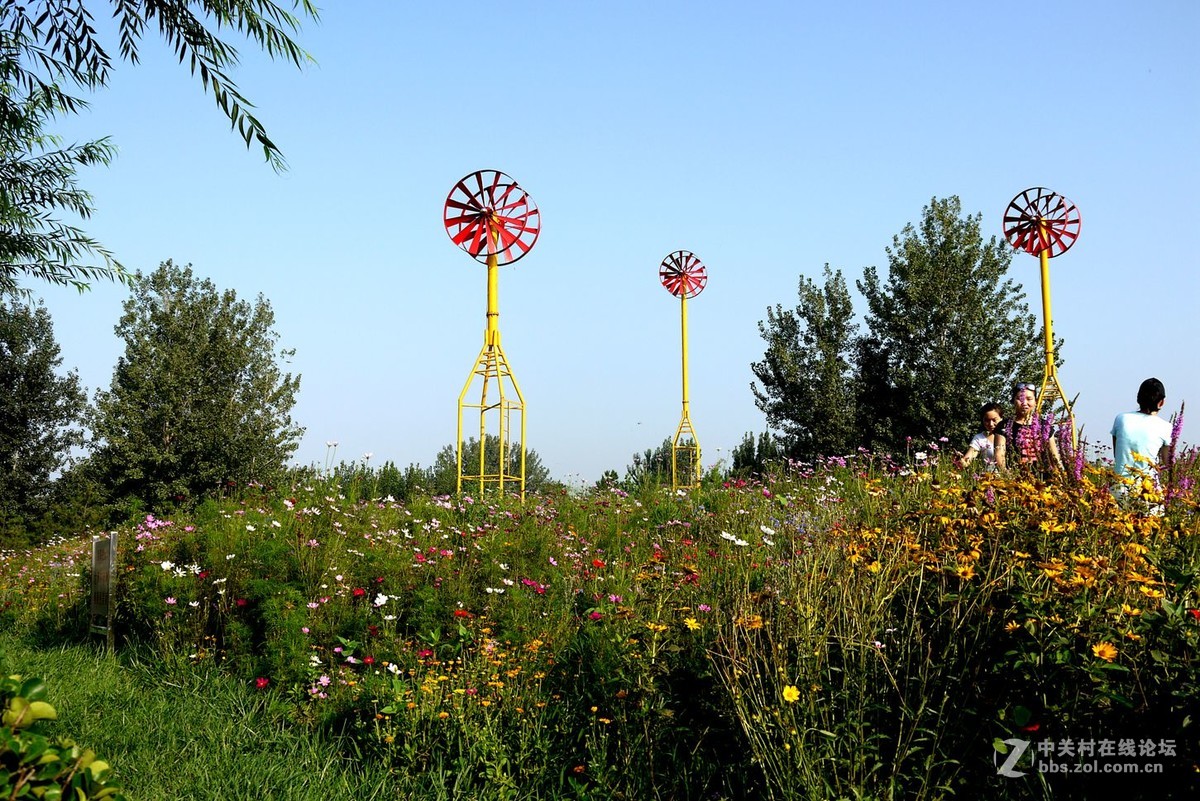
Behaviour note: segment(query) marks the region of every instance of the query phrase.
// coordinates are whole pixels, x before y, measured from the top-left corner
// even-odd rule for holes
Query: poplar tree
[[[1013,249],[995,235],[984,241],[981,214],[964,216],[957,195],[944,199],[932,198],[917,225],[907,224],[887,249],[888,273],[882,278],[874,266],[866,268],[857,288],[866,301],[865,333],[856,343],[856,372],[858,376],[858,425],[867,446],[900,447],[910,438],[921,443],[944,436],[961,447],[978,427],[976,412],[987,401],[1007,402],[1012,380],[1035,380],[1042,374],[1042,330],[1030,312],[1022,289],[1008,275]]]
[[[959,197],[931,200],[917,225],[907,224],[885,250],[889,260],[886,276],[869,266],[855,285],[865,300],[864,332],[860,334],[844,278],[826,266],[824,286],[801,276],[796,309],[770,308],[758,328],[767,345],[763,360],[752,364],[752,392],[770,427],[781,434],[794,456],[842,455],[859,446],[884,449],[903,448],[910,440],[922,447],[942,436],[959,449],[978,428],[978,407],[989,401],[1006,402],[1013,380],[1037,380],[1042,371],[1042,335],[1020,286],[1007,275],[1013,250],[995,235],[984,241],[981,215],[963,216]]]
[[[111,388],[97,394],[92,429],[95,440],[91,471],[116,499],[138,498],[155,509],[209,495],[226,486],[275,480],[294,451],[304,430],[290,418],[301,378],[282,371],[280,366],[294,351],[277,349],[273,310],[261,294],[253,304],[238,299],[233,291],[218,291],[211,281],[196,279],[190,266],[181,268],[167,260],[152,275],[135,274],[133,292],[114,331],[126,344],[115,368]]]
[[[852,360],[856,327],[853,321],[853,308],[845,280],[840,270],[834,272],[826,263],[823,286],[804,276],[799,278],[797,307],[793,310],[778,305],[767,309],[767,320],[759,322],[759,332],[767,344],[763,360],[750,365],[757,381],[750,384],[756,404],[766,416],[768,425],[780,433],[786,450],[794,456],[806,459],[821,455],[844,454],[859,443],[855,423],[855,378]]]
[[[86,405],[86,395],[75,372],[60,373],[62,361],[49,314],[42,304],[33,305],[0,292],[0,529],[20,523],[41,511],[48,497],[54,475],[68,464],[71,448],[82,443],[81,418]]]

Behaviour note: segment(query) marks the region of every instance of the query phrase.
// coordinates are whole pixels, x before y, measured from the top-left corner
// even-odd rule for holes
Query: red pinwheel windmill
[[[682,354],[682,416],[672,443],[672,488],[699,486],[701,472],[700,445],[690,419],[688,387],[688,356],[687,299],[697,296],[707,285],[707,271],[701,260],[689,251],[679,250],[668,255],[662,262],[659,269],[659,275],[662,285],[673,295],[680,298],[681,310]]]
[[[515,262],[531,250],[540,232],[540,216],[537,208],[527,193],[509,176],[494,170],[474,172],[458,182],[447,197],[444,210],[444,224],[453,242],[479,261],[485,263],[494,258],[499,266]]]
[[[680,250],[667,255],[660,266],[659,274],[661,283],[672,295],[685,299],[695,297],[704,289],[707,283],[706,269],[698,257],[688,251]]]
[[[520,493],[524,495],[526,470],[525,431],[525,401],[502,348],[498,320],[498,275],[500,265],[513,263],[527,254],[537,241],[541,224],[539,211],[529,195],[509,176],[494,170],[483,170],[468,175],[456,183],[446,199],[443,215],[445,227],[452,241],[475,259],[487,265],[487,305],[484,344],[458,399],[458,430],[456,442],[458,472],[457,489],[461,494],[464,479],[476,483],[480,494],[493,485],[503,494],[506,483],[518,485]],[[478,459],[464,466],[463,409],[475,409],[479,411]],[[478,378],[483,382],[478,403],[466,403],[467,394]],[[515,417],[519,418],[520,440],[514,446],[510,441]],[[497,434],[489,434],[489,428],[499,429]]]
[[[1007,241],[1016,249],[1038,257],[1040,262],[1044,340],[1044,373],[1036,408],[1039,415],[1047,400],[1051,407],[1061,401],[1061,407],[1056,415],[1060,424],[1070,426],[1072,446],[1076,444],[1076,432],[1073,419],[1073,402],[1069,400],[1058,379],[1053,339],[1049,271],[1049,259],[1063,254],[1077,241],[1081,226],[1081,216],[1079,210],[1070,200],[1044,187],[1033,187],[1019,194],[1008,205],[1003,218],[1003,229]]]
[[[1081,216],[1076,206],[1067,199],[1043,187],[1036,187],[1024,191],[1010,202],[1004,216],[1004,231],[1007,239],[1013,247],[1039,257],[1044,253],[1049,259],[1060,255],[1070,248],[1078,237],[1081,225]]]

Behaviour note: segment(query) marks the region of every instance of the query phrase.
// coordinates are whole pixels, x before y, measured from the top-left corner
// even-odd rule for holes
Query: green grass
[[[341,744],[315,734],[312,730],[289,722],[289,707],[272,691],[257,693],[216,670],[195,670],[167,675],[159,665],[128,654],[108,655],[101,646],[75,645],[39,650],[8,634],[0,636],[0,672],[42,676],[48,683],[59,720],[45,727],[95,750],[116,768],[116,778],[134,800],[161,801],[184,799],[223,801],[269,797],[281,801],[318,801],[397,798],[395,779],[382,767],[349,757]]]

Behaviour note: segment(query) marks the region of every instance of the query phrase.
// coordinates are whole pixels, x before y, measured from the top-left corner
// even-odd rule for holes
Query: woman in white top
[[[1003,422],[1003,418],[1000,405],[996,403],[986,403],[979,411],[983,430],[973,437],[965,453],[956,457],[954,463],[958,469],[964,469],[978,457],[982,456],[986,469],[994,469],[996,464],[995,449],[995,433]]]

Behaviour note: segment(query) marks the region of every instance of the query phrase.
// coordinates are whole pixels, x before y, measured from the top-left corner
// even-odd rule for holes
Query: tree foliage
[[[91,196],[76,185],[77,167],[109,163],[115,151],[107,140],[63,147],[60,138],[46,132],[44,127],[60,108],[51,92],[34,92],[24,95],[14,92],[12,82],[19,71],[16,54],[0,30],[0,291],[18,292],[17,278],[22,273],[34,278],[84,289],[92,279],[126,277],[122,268],[105,249],[76,226],[62,222],[57,216],[63,212],[86,220],[93,211]],[[98,258],[101,267],[86,263]]]
[[[1039,375],[1042,358],[1040,328],[1026,305],[1024,292],[1007,275],[1012,251],[994,236],[984,242],[981,215],[963,216],[958,197],[930,201],[918,225],[907,224],[888,249],[888,273],[882,278],[875,267],[867,267],[856,285],[867,305],[862,335],[854,323],[851,299],[841,274],[826,267],[823,287],[801,276],[796,311],[773,307],[758,327],[767,345],[763,360],[750,365],[758,382],[751,387],[770,427],[782,433],[792,454],[803,457],[844,453],[858,446],[894,448],[910,437],[924,440],[944,436],[956,441],[967,440],[977,426],[976,411],[983,402],[1006,399],[1008,385],[1014,378]]]
[[[180,268],[168,260],[149,276],[136,275],[134,290],[114,331],[126,343],[108,391],[97,393],[92,430],[97,441],[92,466],[101,483],[118,498],[137,498],[154,506],[210,494],[226,483],[271,482],[295,450],[303,430],[290,417],[301,378],[282,372],[277,359],[287,359],[293,351],[276,351],[278,336],[273,329],[274,315],[269,302],[260,295],[254,304],[238,300],[232,291],[219,292],[210,281],[195,278],[190,267]]]
[[[626,468],[623,485],[631,489],[657,484],[670,484],[672,476],[672,459],[673,445],[671,437],[667,437],[657,448],[648,448],[644,452],[632,454],[631,462]]]
[[[92,211],[91,198],[77,187],[75,171],[78,166],[109,163],[115,151],[107,139],[66,147],[47,128],[55,116],[77,113],[88,105],[82,94],[107,86],[114,68],[113,45],[101,40],[90,9],[103,4],[101,0],[6,0],[0,4],[0,288],[12,288],[20,274],[82,289],[97,277],[127,279],[127,274],[105,249],[76,227],[62,222],[56,216],[64,210],[86,219]],[[276,170],[286,167],[282,156],[231,76],[240,59],[236,48],[225,37],[231,31],[255,44],[270,57],[301,65],[311,57],[293,40],[304,18],[317,19],[318,12],[311,0],[294,0],[290,9],[272,0],[108,0],[116,29],[116,53],[131,65],[140,62],[139,48],[148,29],[154,29],[209,94],[248,147],[256,143]]]
[[[855,381],[852,359],[854,338],[857,327],[853,322],[854,310],[841,270],[834,272],[826,263],[823,287],[803,275],[799,279],[797,308],[785,311],[780,305],[767,309],[767,320],[759,323],[759,332],[768,345],[763,360],[750,366],[761,387],[753,381],[751,387],[758,408],[766,414],[768,425],[781,432],[788,451],[795,456],[807,459],[821,454],[844,453],[857,444],[854,407]]]
[[[279,150],[251,110],[253,105],[230,76],[240,61],[236,47],[217,33],[237,32],[271,57],[300,66],[312,58],[293,40],[304,18],[318,19],[318,8],[309,0],[293,0],[290,9],[272,0],[108,0],[117,29],[119,57],[135,65],[141,60],[139,48],[148,28],[153,28],[202,85],[248,146],[258,143],[268,161],[280,169],[285,165]],[[63,86],[92,90],[108,85],[114,64],[110,49],[99,37],[90,8],[101,4],[101,0],[27,0],[21,3],[6,2],[0,5],[0,30],[9,46],[17,49],[21,59],[9,81],[24,96],[49,96],[54,106],[70,113],[79,110],[85,103]]]
[[[43,511],[49,496],[54,474],[67,465],[71,447],[82,444],[81,420],[86,404],[86,396],[76,373],[59,374],[62,361],[49,315],[45,308],[0,295],[0,525],[24,520]]]
[[[770,463],[780,459],[784,454],[782,444],[768,431],[763,431],[756,439],[752,432],[745,433],[742,441],[732,449],[732,465],[730,471],[731,476],[743,478],[754,476],[759,477],[767,475],[767,468]]]
[[[429,485],[435,494],[452,494],[457,490],[458,476],[458,463],[455,449],[452,443],[445,446],[438,452],[433,465],[429,470]],[[525,454],[525,488],[527,492],[536,492],[544,488],[550,480],[550,472],[535,449],[529,448]],[[499,436],[492,434],[485,434],[485,471],[489,474],[497,474],[500,465]],[[462,462],[466,473],[474,473],[478,468],[480,453],[480,444],[478,439],[470,436],[463,444]],[[505,474],[510,475],[520,475],[520,442],[513,442],[507,450]],[[470,491],[470,483],[464,480],[463,485],[464,491]],[[478,478],[473,486],[478,487]],[[518,489],[514,483],[513,490]]]
[[[963,216],[958,197],[940,200],[935,198],[924,208],[919,225],[907,224],[886,251],[890,265],[885,283],[874,267],[868,267],[857,287],[866,300],[866,334],[858,344],[859,403],[860,424],[869,445],[895,446],[908,437],[926,439],[945,435],[956,441],[967,440],[977,427],[976,411],[983,402],[1005,400],[1012,379],[1041,373],[1040,329],[1025,302],[1025,294],[1007,275],[1013,250],[994,236],[985,242],[981,233],[982,215]]]

